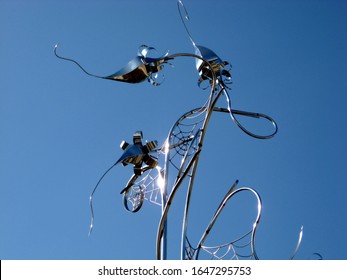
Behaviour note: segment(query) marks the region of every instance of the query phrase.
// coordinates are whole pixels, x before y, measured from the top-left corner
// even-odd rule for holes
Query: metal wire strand
[[[301,226],[301,229],[300,229],[298,241],[295,249],[291,257],[290,256],[290,260],[293,260],[297,253],[302,242],[303,232],[303,226]]]
[[[196,47],[196,44],[192,37],[190,32],[185,22],[189,20],[189,15],[185,6],[182,0],[178,0],[177,3],[179,14],[185,29],[194,47]],[[183,9],[185,16],[182,15],[182,9]]]
[[[58,55],[57,51],[58,45],[57,43],[54,48],[54,53],[56,57],[60,59],[69,61],[74,63],[85,73],[90,76],[98,78],[102,78],[104,79],[105,77],[92,74],[87,71],[75,60],[69,58],[63,57],[59,55]]]
[[[277,134],[278,130],[278,127],[276,123],[273,119],[266,115],[258,113],[251,113],[239,111],[232,110],[231,101],[229,94],[225,89],[226,88],[222,88],[223,93],[225,96],[227,102],[229,114],[233,122],[244,132],[248,135],[255,138],[260,139],[269,139],[273,137]],[[265,135],[259,135],[251,132],[244,127],[236,118],[234,114],[238,114],[243,115],[250,117],[261,118],[259,117],[264,118],[271,122],[273,126],[274,130],[271,134]]]
[[[100,178],[94,188],[90,195],[90,200],[89,198],[90,203],[91,219],[90,227],[88,235],[89,236],[91,235],[94,225],[94,218],[93,201],[93,196],[100,183],[107,174],[116,164],[113,164],[112,166],[108,168]]]

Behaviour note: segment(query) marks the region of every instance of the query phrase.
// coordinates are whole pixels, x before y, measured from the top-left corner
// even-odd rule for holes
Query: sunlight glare
[[[160,166],[157,166],[156,168],[158,172],[158,174],[157,183],[160,189],[161,193],[163,193],[165,185],[165,181],[163,175],[163,171]]]

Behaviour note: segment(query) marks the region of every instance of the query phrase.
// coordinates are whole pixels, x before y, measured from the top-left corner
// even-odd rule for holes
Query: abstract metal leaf
[[[65,60],[70,61],[74,63],[84,72],[88,75],[99,78],[117,81],[129,83],[140,83],[146,80],[150,82],[154,85],[160,84],[155,82],[154,83],[153,74],[158,72],[164,68],[162,64],[169,60],[168,53],[161,57],[157,58],[148,57],[146,56],[148,52],[155,48],[148,47],[144,45],[140,47],[141,52],[139,50],[138,55],[128,62],[127,65],[122,68],[118,71],[113,74],[106,76],[101,76],[92,74],[87,71],[75,60],[58,55],[57,52],[58,45],[55,45],[54,54],[59,58]]]

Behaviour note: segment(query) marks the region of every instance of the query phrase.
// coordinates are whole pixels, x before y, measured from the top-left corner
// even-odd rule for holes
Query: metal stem
[[[162,214],[160,222],[158,227],[157,240],[157,259],[161,260],[167,258],[167,231],[168,223],[167,218],[171,203],[179,187],[185,178],[189,171],[192,166],[193,168],[193,173],[190,178],[193,178],[196,170],[197,162],[201,149],[204,136],[204,132],[210,118],[215,102],[213,102],[213,97],[215,92],[217,80],[215,73],[211,70],[212,74],[212,80],[210,97],[209,97],[207,114],[205,118],[202,130],[200,141],[198,144],[198,149],[189,163],[185,170],[181,176],[176,178],[176,181],[169,196],[167,191],[168,185],[169,158],[168,151],[166,151],[165,158],[165,175],[164,179],[165,181],[163,190],[162,195]],[[194,54],[186,53],[177,53],[179,54],[174,54],[168,57],[168,59],[173,59],[177,57],[191,57],[202,60],[204,62],[212,69],[212,67],[209,62],[202,57]],[[191,187],[194,180],[190,180]],[[170,139],[170,135],[172,131],[173,127],[170,132],[168,139]],[[186,160],[184,158],[181,166],[184,166],[183,162]],[[219,96],[221,92],[217,95]]]

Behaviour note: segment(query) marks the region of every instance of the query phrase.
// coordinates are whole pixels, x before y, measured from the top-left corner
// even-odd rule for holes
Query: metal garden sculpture
[[[187,191],[182,230],[181,245],[181,259],[199,259],[202,252],[212,259],[259,259],[255,247],[255,235],[261,214],[262,204],[260,196],[254,189],[247,187],[238,187],[238,179],[234,182],[215,212],[197,244],[193,244],[187,233],[190,204],[195,176],[204,142],[205,134],[213,112],[228,114],[233,122],[244,132],[250,136],[259,139],[271,139],[277,132],[277,124],[272,118],[264,114],[244,111],[233,109],[228,91],[231,83],[231,66],[210,49],[195,43],[187,27],[188,13],[182,1],[178,0],[178,10],[183,24],[195,50],[195,54],[189,53],[166,54],[158,58],[149,56],[153,48],[146,46],[141,46],[136,57],[131,60],[124,68],[109,76],[97,76],[86,71],[77,61],[57,55],[57,44],[53,52],[58,58],[70,61],[76,64],[87,74],[95,77],[129,83],[139,83],[146,80],[155,86],[160,85],[158,74],[166,63],[180,57],[189,57],[195,59],[199,76],[198,85],[205,89],[209,88],[210,92],[208,99],[204,105],[184,113],[175,123],[170,130],[165,142],[160,147],[155,140],[142,144],[142,131],[135,132],[133,136],[133,145],[123,141],[120,146],[124,151],[119,160],[105,172],[96,185],[90,196],[91,220],[90,232],[92,231],[94,222],[94,214],[92,200],[94,194],[104,176],[118,163],[125,165],[132,164],[134,173],[121,192],[126,210],[133,212],[139,211],[145,201],[161,206],[162,212],[158,227],[156,242],[156,253],[157,259],[167,259],[167,218],[178,189],[185,183],[187,187]],[[240,192],[249,192],[256,197],[257,205],[257,215],[252,227],[238,238],[223,244],[217,244],[207,245],[206,240],[211,230],[227,203]],[[263,135],[259,135],[249,130],[240,123],[236,116],[242,116],[267,120],[273,129],[271,133]],[[301,243],[303,230],[301,229],[297,245],[291,258],[295,256]],[[225,97],[226,107],[217,107],[217,101]],[[240,248],[249,247],[249,254],[240,253]],[[169,176],[175,178],[173,184],[169,185]]]

